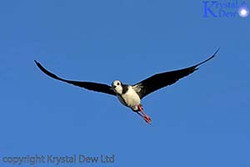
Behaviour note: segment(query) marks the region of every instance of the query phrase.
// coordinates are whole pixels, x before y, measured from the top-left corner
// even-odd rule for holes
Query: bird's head
[[[112,82],[112,88],[114,92],[118,94],[122,94],[123,89],[121,81],[117,80],[116,80]]]

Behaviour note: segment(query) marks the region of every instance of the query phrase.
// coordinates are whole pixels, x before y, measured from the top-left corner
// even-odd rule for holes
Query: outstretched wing
[[[39,69],[47,75],[55,79],[77,86],[88,89],[89,90],[100,92],[112,95],[116,95],[114,91],[113,91],[111,87],[105,84],[96,83],[90,82],[74,81],[68,80],[61,78],[45,69],[40,63],[35,60],[35,62]]]
[[[216,55],[219,50],[219,48],[213,55],[204,61],[193,66],[186,68],[174,71],[160,73],[152,76],[132,86],[139,95],[141,99],[147,95],[159,89],[175,83],[176,82],[180,79],[192,73],[198,69],[197,67],[202,64],[212,59]]]

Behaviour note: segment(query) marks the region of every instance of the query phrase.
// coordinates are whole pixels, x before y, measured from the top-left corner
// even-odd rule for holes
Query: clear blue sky
[[[102,154],[115,154],[115,164],[109,165],[116,167],[138,166],[205,167],[237,166],[244,167],[250,166],[250,109],[250,79],[249,75],[250,67],[250,17],[216,18],[212,17],[204,18],[204,5],[202,1],[124,0],[37,0],[11,1],[0,1],[0,80],[1,84],[0,93],[0,148],[1,166],[11,166],[2,162],[3,156],[45,155],[50,154],[62,156],[76,154],[82,154],[88,156],[98,156]],[[125,83],[135,83],[155,73],[182,68],[199,62],[209,57],[219,46],[221,49],[217,57],[203,66],[193,74],[181,80],[176,84],[156,92],[142,100],[145,111],[152,119],[152,126],[148,125],[129,109],[121,105],[115,97],[99,93],[95,93],[54,80],[46,76],[38,70],[33,61],[35,59],[41,62],[46,68],[63,77],[70,79],[99,82],[109,84],[115,79],[119,79]],[[74,164],[73,166],[89,166],[86,164]],[[99,163],[91,166],[106,166]]]

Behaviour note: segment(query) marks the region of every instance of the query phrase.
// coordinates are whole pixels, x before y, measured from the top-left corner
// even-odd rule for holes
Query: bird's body
[[[151,121],[150,117],[145,114],[142,107],[141,103],[141,99],[153,92],[157,90],[172,84],[176,82],[180,79],[192,73],[197,70],[200,65],[208,61],[214,57],[217,53],[219,48],[213,55],[204,61],[190,67],[178,70],[156,74],[144,80],[133,85],[129,85],[125,84],[118,80],[113,81],[111,86],[104,84],[91,82],[77,81],[67,80],[59,77],[45,69],[41,64],[36,61],[35,62],[41,71],[42,71],[49,76],[55,79],[71,84],[91,90],[108,94],[116,96],[122,104],[130,108],[139,115],[148,123],[152,122]]]
[[[141,102],[140,98],[139,96],[133,88],[133,87],[129,85],[126,87],[128,87],[126,92],[125,92],[120,95],[121,94],[117,94],[117,96],[120,102],[124,105],[130,108],[134,111],[138,111],[138,106]]]

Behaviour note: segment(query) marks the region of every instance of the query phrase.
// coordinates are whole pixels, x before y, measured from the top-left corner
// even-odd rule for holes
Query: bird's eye
[[[117,84],[118,85],[120,85],[119,81]]]

